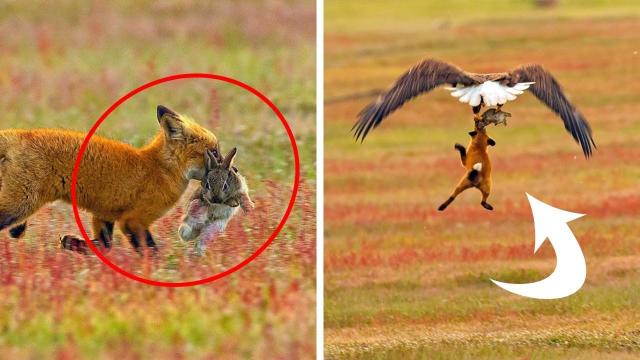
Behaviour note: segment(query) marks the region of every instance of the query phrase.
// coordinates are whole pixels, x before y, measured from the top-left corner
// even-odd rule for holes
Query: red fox
[[[481,205],[488,210],[493,210],[493,208],[486,200],[490,194],[491,186],[491,164],[487,150],[487,146],[495,146],[496,142],[488,136],[484,127],[479,127],[476,122],[475,130],[469,133],[472,138],[466,150],[461,144],[456,143],[454,147],[460,152],[461,162],[467,171],[460,180],[450,197],[443,203],[439,206],[438,210],[443,212],[460,193],[469,188],[474,187],[478,188],[482,194],[482,198]]]
[[[188,118],[162,106],[157,106],[157,117],[161,130],[147,145],[139,149],[126,144],[94,135],[87,147],[79,170],[77,186],[77,198],[79,206],[93,214],[92,225],[96,245],[110,249],[114,223],[125,233],[134,249],[141,253],[141,240],[155,252],[157,248],[148,227],[175,204],[186,189],[190,179],[202,180],[205,172],[204,155],[208,149],[220,159],[218,141],[215,135]],[[57,200],[70,201],[70,193],[72,170],[79,149],[85,134],[66,130],[36,129],[32,130],[0,130],[0,230],[13,226],[9,234],[15,238],[22,236],[26,228],[26,220],[45,204]],[[72,235],[66,235],[60,240],[63,248],[86,253],[88,248],[83,241]]]

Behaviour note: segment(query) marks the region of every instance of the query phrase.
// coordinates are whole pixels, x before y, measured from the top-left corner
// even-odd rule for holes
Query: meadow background
[[[258,259],[236,274],[208,285],[178,289],[156,288],[134,282],[110,270],[97,259],[58,250],[59,235],[77,232],[69,204],[57,203],[45,207],[34,217],[25,238],[15,241],[0,233],[0,358],[108,358],[129,359],[156,358],[260,358],[294,359],[314,357],[315,347],[315,3],[306,1],[264,0],[237,2],[187,1],[62,1],[52,2],[0,1],[0,128],[61,127],[85,132],[117,98],[142,84],[170,74],[184,72],[211,72],[236,78],[262,91],[281,109],[292,127],[300,152],[302,180],[296,206],[282,233]],[[240,148],[236,163],[248,180],[257,209],[249,215],[239,215],[203,259],[189,256],[190,246],[177,239],[177,228],[183,210],[181,202],[151,228],[162,250],[157,261],[140,261],[118,230],[114,248],[109,255],[115,263],[142,276],[168,281],[182,281],[211,276],[238,263],[260,246],[279,221],[290,195],[294,174],[289,140],[276,116],[253,95],[229,84],[204,80],[181,80],[147,90],[119,107],[104,123],[97,134],[141,146],[159,130],[154,110],[159,103],[191,117],[217,134],[225,153],[233,146]],[[85,215],[85,227],[91,229]]]
[[[640,152],[637,145],[640,138],[640,80],[640,7],[635,1],[558,1],[556,7],[540,8],[532,1],[329,1],[325,3],[325,311],[325,350],[328,359],[425,359],[532,358],[628,359],[640,357],[640,217]],[[475,72],[505,71],[525,62],[539,62],[549,69],[591,123],[599,150],[587,161],[555,115],[528,93],[504,108],[513,114],[508,126],[487,129],[498,145],[490,149],[493,165],[493,190],[489,202],[497,209],[491,213],[480,206],[480,193],[473,189],[462,194],[443,214],[436,211],[463,173],[453,143],[467,143],[472,120],[468,106],[459,104],[446,90],[438,89],[405,105],[368,136],[363,144],[355,143],[349,132],[360,110],[416,61],[433,56]],[[555,254],[547,241],[534,256],[533,222],[525,190],[547,204],[588,215],[570,224],[587,258],[587,282],[577,294],[561,300],[538,301],[513,295],[490,283],[489,278],[510,282],[532,282],[548,276],[555,266]]]

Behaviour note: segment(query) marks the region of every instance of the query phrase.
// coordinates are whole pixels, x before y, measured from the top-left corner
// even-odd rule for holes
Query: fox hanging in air
[[[471,137],[470,143],[466,149],[460,144],[456,143],[454,147],[460,154],[462,164],[467,170],[448,199],[439,206],[438,210],[443,211],[451,204],[460,193],[469,188],[474,187],[479,189],[482,194],[482,198],[481,205],[486,209],[493,210],[493,208],[487,201],[491,188],[491,164],[487,150],[488,146],[495,146],[496,142],[487,135],[485,128],[476,122],[475,130],[469,133]]]
[[[77,189],[78,205],[92,214],[92,226],[96,245],[107,249],[111,247],[114,223],[127,235],[131,244],[136,251],[141,252],[141,241],[145,242],[147,247],[156,250],[155,242],[148,227],[175,204],[187,188],[190,179],[201,180],[205,172],[204,155],[208,148],[218,157],[218,141],[214,134],[187,118],[163,106],[157,106],[157,117],[162,130],[145,147],[138,149],[127,144],[97,136],[92,137],[83,156],[78,176]],[[57,200],[70,201],[71,176],[77,154],[85,134],[66,130],[37,129],[33,130],[0,130],[0,230],[10,227],[10,235],[15,238],[20,237],[26,229],[26,220],[45,204]],[[88,248],[84,241],[68,234],[60,240],[63,248],[86,253]]]

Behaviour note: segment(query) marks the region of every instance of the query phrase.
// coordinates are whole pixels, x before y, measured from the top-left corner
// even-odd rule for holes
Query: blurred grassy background
[[[176,358],[290,358],[311,357],[315,344],[315,297],[314,288],[315,225],[315,3],[306,1],[262,0],[239,2],[185,1],[64,1],[50,2],[0,1],[0,118],[2,128],[58,127],[86,131],[116,99],[142,84],[167,75],[184,72],[207,72],[233,77],[260,90],[280,108],[292,127],[301,154],[302,188],[290,220],[272,246],[246,269],[228,279],[193,289],[158,289],[135,283],[113,272],[94,258],[82,258],[56,249],[59,234],[77,233],[68,204],[49,205],[35,217],[26,238],[16,242],[1,234],[1,250],[0,353],[11,358]],[[229,84],[204,80],[183,80],[157,86],[134,97],[116,110],[100,127],[98,134],[140,147],[159,130],[154,110],[159,103],[195,119],[217,135],[224,151],[238,146],[237,164],[248,181],[259,208],[249,216],[239,215],[203,260],[187,257],[189,247],[175,236],[182,211],[181,202],[152,228],[161,245],[161,260],[153,264],[141,263],[117,231],[115,249],[108,255],[121,267],[155,279],[175,281],[207,277],[231,267],[257,249],[278,223],[291,193],[294,174],[290,143],[277,117],[253,95]]]
[[[638,289],[640,187],[637,143],[640,130],[637,75],[640,69],[640,6],[634,1],[558,1],[555,7],[538,7],[534,1],[330,1],[325,3],[325,270],[325,347],[328,358],[395,359],[476,358],[636,358],[640,350],[637,310],[640,306]],[[463,172],[452,144],[467,142],[471,123],[469,108],[456,102],[447,91],[437,89],[396,111],[360,145],[348,133],[360,110],[374,98],[370,93],[386,88],[409,67],[425,57],[439,58],[474,72],[504,71],[526,62],[542,63],[561,82],[570,98],[591,122],[599,151],[587,161],[557,118],[531,95],[524,95],[504,108],[513,114],[508,126],[487,129],[498,145],[490,150],[493,163],[493,190],[489,201],[497,209],[491,213],[480,207],[480,193],[474,189],[464,193],[442,214],[435,209],[447,197]],[[588,280],[581,291],[565,300],[539,301],[515,296],[491,284],[489,278],[512,282],[531,282],[547,276],[555,266],[555,255],[547,242],[533,255],[533,224],[525,191],[552,205],[588,215],[570,224],[587,258]]]

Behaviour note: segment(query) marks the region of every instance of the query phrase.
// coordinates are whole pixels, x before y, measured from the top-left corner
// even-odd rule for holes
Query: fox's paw
[[[453,197],[449,197],[446,201],[439,206],[437,210],[439,211],[443,211],[452,203],[454,199]]]
[[[10,227],[9,233],[11,237],[11,238],[16,239],[22,238],[24,235],[27,227],[27,223],[25,222],[23,223],[18,225],[11,228]]]
[[[488,203],[484,201],[482,201],[481,204],[485,209],[490,210],[494,210],[494,208]]]
[[[90,251],[85,241],[76,237],[73,235],[65,235],[60,238],[60,247],[65,250],[68,250],[80,253],[86,255]]]
[[[157,246],[155,245],[153,246],[149,246],[145,249],[143,251],[143,256],[145,256],[151,259],[159,259],[159,250]]]

